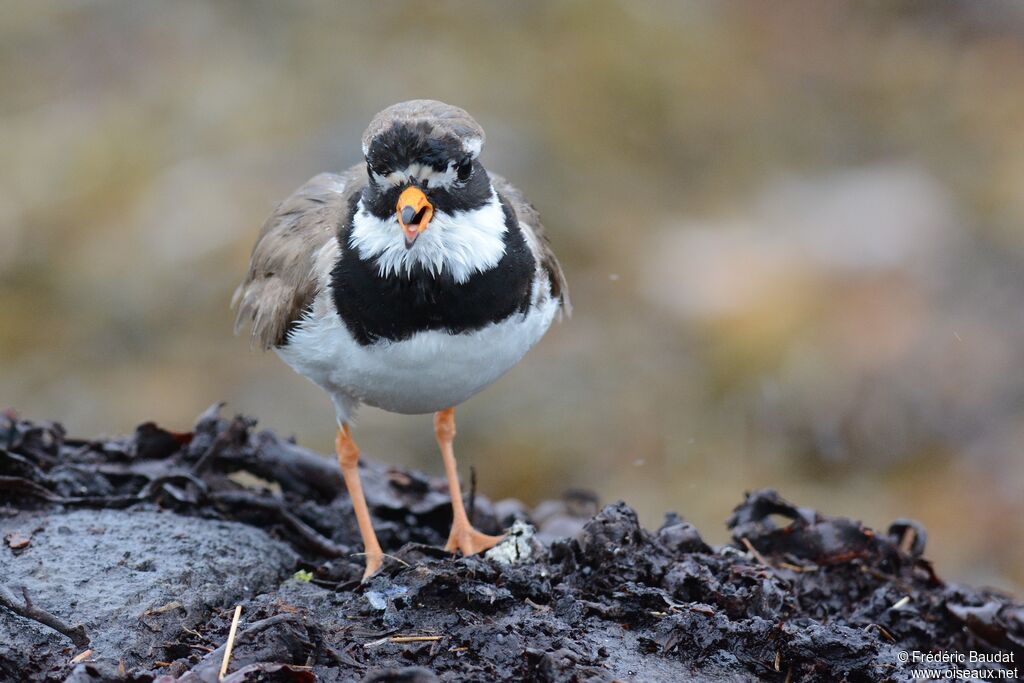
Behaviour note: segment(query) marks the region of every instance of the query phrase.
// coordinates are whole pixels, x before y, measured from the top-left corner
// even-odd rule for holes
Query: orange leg
[[[336,451],[344,480],[351,499],[365,549],[366,565],[363,577],[364,582],[382,566],[383,554],[374,531],[363,491],[358,469],[359,450],[350,433],[349,427],[345,425],[339,429],[336,439]]]
[[[501,541],[503,537],[484,534],[474,529],[469,522],[462,498],[453,448],[453,442],[455,434],[455,408],[435,412],[434,424],[436,438],[442,454],[452,502],[453,514],[453,525],[445,549],[450,552],[461,551],[463,555],[472,555],[489,549]]]

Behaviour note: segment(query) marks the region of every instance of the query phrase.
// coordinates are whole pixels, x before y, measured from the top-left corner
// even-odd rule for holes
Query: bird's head
[[[394,262],[396,271],[418,262],[436,274],[448,264],[457,276],[460,263],[467,267],[487,265],[494,242],[504,231],[504,219],[500,204],[486,172],[478,159],[485,139],[484,131],[464,109],[431,100],[414,100],[394,105],[376,114],[361,139],[368,181],[355,217],[355,239],[366,256],[383,256],[382,265]],[[396,253],[399,249],[410,253],[404,256]]]

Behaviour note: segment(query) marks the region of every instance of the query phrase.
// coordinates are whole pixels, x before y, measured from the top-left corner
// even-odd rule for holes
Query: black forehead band
[[[385,173],[406,168],[413,163],[427,164],[439,171],[444,171],[451,161],[460,159],[464,154],[461,140],[450,134],[438,135],[431,124],[422,121],[413,123],[397,123],[374,138],[370,145],[367,155],[367,160],[376,171]]]

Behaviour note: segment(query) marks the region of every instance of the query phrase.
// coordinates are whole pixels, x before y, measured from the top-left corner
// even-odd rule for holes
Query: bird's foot
[[[505,536],[496,536],[485,534],[476,530],[469,523],[453,525],[445,550],[454,553],[459,550],[464,556],[473,555],[490,549],[503,540]]]
[[[383,564],[383,553],[379,552],[375,553],[368,553],[365,555],[366,561],[366,567],[361,582],[364,583],[368,581],[372,576],[380,570]]]

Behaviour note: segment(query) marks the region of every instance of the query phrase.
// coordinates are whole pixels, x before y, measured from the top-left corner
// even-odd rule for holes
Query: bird
[[[566,278],[533,205],[506,179],[485,169],[480,159],[485,139],[484,130],[464,109],[434,100],[411,100],[392,105],[373,116],[361,139],[362,161],[343,172],[317,174],[274,208],[257,238],[246,275],[233,296],[236,333],[249,326],[252,346],[274,351],[287,365],[323,389],[333,401],[337,424],[335,451],[365,549],[364,582],[382,567],[384,555],[374,530],[359,474],[360,451],[351,433],[356,409],[365,404],[397,414],[433,414],[434,433],[442,458],[452,504],[452,525],[445,549],[468,556],[488,550],[503,538],[482,533],[471,525],[463,504],[453,446],[456,407],[497,380],[520,361],[556,320],[572,312]]]

